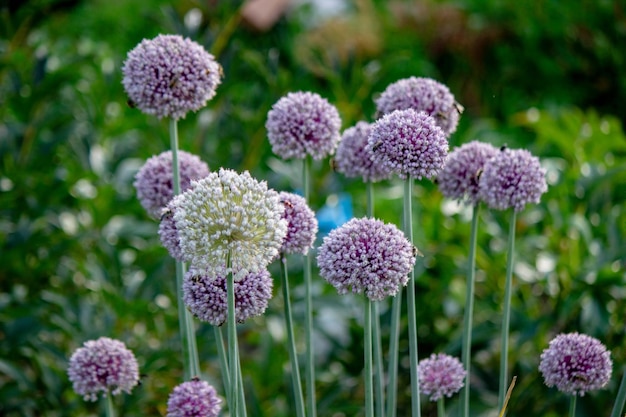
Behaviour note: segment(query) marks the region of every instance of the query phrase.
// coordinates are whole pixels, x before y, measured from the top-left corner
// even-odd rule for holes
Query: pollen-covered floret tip
[[[611,378],[612,370],[612,362],[610,353],[602,343],[597,339],[587,335],[575,332],[566,334],[560,334],[553,339],[541,355],[539,370],[543,376],[545,384],[549,387],[555,386],[559,391],[569,394],[582,396],[587,392],[605,387]]]
[[[213,386],[202,380],[194,379],[190,381],[184,382],[174,388],[169,397],[167,404],[167,417],[217,417],[222,409],[222,402]]]
[[[200,272],[193,270],[188,271],[183,280],[183,301],[192,314],[200,320],[219,327],[226,321],[228,313],[226,280],[227,272],[226,268],[222,267],[213,271],[213,273]],[[251,317],[263,315],[272,296],[273,282],[269,272],[265,269],[257,272],[235,271],[237,278],[234,285],[235,303],[235,319],[241,323]]]
[[[156,219],[161,218],[164,209],[173,196],[173,186],[172,151],[165,151],[158,155],[150,157],[136,174],[134,184],[137,193],[137,197],[142,205],[149,215]],[[208,175],[210,171],[208,165],[195,155],[184,151],[178,151],[178,159],[179,165],[181,190],[183,191],[189,188],[191,181],[202,178]]]
[[[267,130],[268,138],[274,153],[284,159],[302,159],[309,155],[314,159],[320,160],[334,153],[340,139],[341,120],[337,109],[324,98],[314,92],[291,92],[277,101],[269,112],[265,126]]]
[[[438,354],[432,354],[429,358],[421,360],[418,365],[419,371],[420,389],[422,393],[429,396],[430,401],[436,401],[444,397],[450,397],[461,389],[464,385],[466,372],[461,362],[456,358],[446,354],[440,353]]]
[[[123,75],[123,85],[129,97],[129,103],[143,112],[160,118],[169,117],[176,119],[184,118],[189,111],[197,111],[206,105],[207,101],[215,96],[217,87],[221,83],[222,69],[211,54],[196,42],[178,35],[158,35],[155,39],[145,39],[129,52],[122,69]]]
[[[372,162],[383,167],[379,168],[396,174],[401,178],[435,178],[444,166],[448,152],[449,146],[445,134],[432,117],[422,111],[418,112],[412,109],[397,110],[385,115],[373,124],[368,140],[367,149],[372,155]]]
[[[330,232],[324,239],[323,243],[318,252],[317,261],[320,271],[320,275],[324,278],[341,294],[345,294],[349,291],[356,293],[363,293],[372,300],[380,300],[388,296],[395,296],[399,290],[400,286],[405,286],[408,282],[408,276],[414,265],[415,261],[414,248],[404,235],[395,225],[387,224],[377,219],[365,218],[351,220]]]
[[[303,197],[289,192],[280,192],[279,195],[280,202],[285,206],[283,217],[287,222],[287,233],[284,239],[280,252],[283,253],[299,253],[306,254],[310,248],[312,248],[315,241],[318,230],[318,223],[314,212],[312,211]]]
[[[513,149],[503,148],[485,163],[484,167],[479,179],[479,198],[487,204],[491,209],[504,210],[512,208],[517,212],[522,211],[527,204],[540,202],[541,195],[547,191],[547,184],[545,178],[545,170],[541,166],[538,158],[532,155],[529,151],[522,149]]]
[[[382,116],[397,110],[413,109],[417,111],[424,111],[436,120],[437,125],[441,127],[447,137],[456,131],[460,115],[464,109],[456,101],[454,96],[450,91],[448,87],[441,83],[432,79],[423,77],[411,77],[399,80],[389,85],[386,89],[375,101],[378,114]]]
[[[479,201],[479,187],[478,183],[484,167],[485,163],[498,152],[498,149],[490,144],[477,141],[473,141],[453,150],[448,156],[445,164],[442,170],[437,177],[439,189],[445,197],[474,204]]]
[[[356,178],[361,177],[365,183],[367,181],[375,182],[390,178],[392,174],[381,164],[375,164],[372,160],[372,153],[371,149],[367,148],[368,139],[371,131],[372,124],[360,120],[356,125],[346,129],[343,133],[335,155],[335,170],[350,178]]]
[[[70,380],[73,384],[74,391],[88,401],[96,401],[99,394],[105,395],[109,392],[115,396],[123,392],[130,393],[137,384],[139,380],[138,363],[133,353],[120,341],[106,337],[102,337],[96,340],[87,341],[73,353],[69,361],[68,374]]]

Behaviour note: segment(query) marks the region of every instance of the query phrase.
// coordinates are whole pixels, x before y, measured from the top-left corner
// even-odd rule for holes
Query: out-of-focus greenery
[[[0,7],[0,416],[98,416],[101,404],[85,402],[72,391],[66,372],[68,357],[83,341],[105,335],[122,340],[136,353],[144,377],[133,393],[115,399],[122,416],[165,415],[166,397],[182,376],[174,282],[174,264],[158,241],[156,223],[149,219],[134,196],[133,175],[148,157],[168,149],[167,124],[127,107],[119,70],[127,52],[141,40],[162,33],[180,33],[206,45],[224,67],[225,79],[207,108],[180,122],[181,148],[199,155],[212,166],[248,170],[280,191],[299,188],[299,163],[279,161],[271,152],[263,127],[268,109],[287,91],[314,90],[337,105],[346,129],[360,119],[373,120],[375,96],[390,83],[412,75],[432,77],[448,85],[466,110],[458,130],[450,139],[452,147],[475,139],[532,151],[546,168],[549,190],[538,205],[529,207],[518,216],[511,338],[511,375],[518,375],[507,415],[562,416],[569,398],[544,386],[537,369],[540,353],[558,332],[580,331],[601,339],[611,351],[616,370],[608,387],[579,399],[579,416],[608,415],[626,359],[626,137],[622,129],[626,96],[625,11],[616,1],[583,0],[574,5],[546,0],[532,3],[495,0],[421,1],[348,0],[339,16],[321,18],[314,5],[294,6],[269,32],[257,33],[240,19],[235,1],[30,0],[5,2]],[[432,183],[415,183],[415,234],[420,251],[417,288],[420,358],[441,350],[459,356],[469,229],[469,209],[443,199]],[[339,297],[320,278],[315,281],[319,415],[324,416],[357,416],[362,414],[362,300],[352,296]],[[479,239],[471,402],[474,415],[493,413],[496,404],[500,321],[508,214],[483,209]],[[250,416],[292,416],[281,299],[275,296],[266,315],[240,326],[242,359]],[[363,185],[332,172],[326,161],[314,164],[312,209],[319,210],[330,196],[345,192],[352,197],[356,217],[365,214]],[[212,328],[198,324],[198,338],[203,375],[222,392]],[[399,223],[401,186],[393,181],[376,185],[376,213],[387,221]],[[292,258],[296,323],[302,323],[300,260]],[[405,415],[410,403],[407,392],[400,391],[398,415]],[[400,387],[408,387],[408,359],[402,359]],[[387,336],[388,306],[382,305],[383,334]],[[423,401],[424,416],[436,415],[434,406]],[[191,16],[202,16],[200,26],[189,25]],[[402,335],[402,355],[408,355],[408,343]],[[447,402],[454,411],[456,398]]]

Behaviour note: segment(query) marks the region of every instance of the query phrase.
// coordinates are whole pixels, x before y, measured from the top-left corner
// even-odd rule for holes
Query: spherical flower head
[[[340,133],[341,121],[337,109],[325,99],[315,93],[307,92],[291,92],[275,103],[269,112],[265,126],[268,132],[268,138],[274,153],[284,159],[289,159],[293,158],[302,159],[309,155],[318,160],[323,159],[334,152],[340,139]]]
[[[284,209],[277,192],[268,188],[266,182],[253,179],[247,171],[240,174],[232,170],[221,168],[218,173],[213,172],[199,181],[193,181],[189,189],[172,200],[174,221],[178,233],[179,243],[183,259],[199,271],[209,271],[227,264],[227,256],[231,253],[233,270],[257,271],[265,268],[278,254],[287,231],[287,221],[282,218]]]
[[[408,282],[408,276],[414,265],[415,261],[414,248],[397,227],[391,224],[386,224],[379,220],[368,218],[361,218],[351,220],[330,232],[325,238],[317,256],[317,262],[320,269],[320,275],[336,288],[339,294],[345,294],[350,290],[355,293],[363,293],[372,300],[380,300],[388,296],[395,296],[401,286],[405,286]]]
[[[541,195],[547,191],[547,186],[545,178],[545,171],[540,165],[539,160],[526,150],[520,149],[512,150],[504,147],[493,157],[486,162],[479,180],[479,196],[491,209],[503,210],[514,208],[516,212],[522,211],[526,204],[539,202]]]
[[[123,342],[105,337],[95,340],[87,341],[73,353],[69,361],[68,374],[70,380],[73,384],[74,391],[88,401],[96,401],[99,393],[106,395],[109,391],[113,395],[117,395],[123,392],[130,393],[139,381],[138,363],[133,353],[127,349]]]
[[[356,178],[361,177],[364,182],[370,181],[375,182],[390,178],[391,174],[383,165],[373,163],[371,149],[367,148],[368,139],[371,131],[372,124],[360,120],[356,125],[345,130],[339,143],[334,160],[335,162],[335,170],[350,178]]]
[[[220,83],[222,70],[212,55],[196,42],[178,35],[160,35],[150,40],[145,39],[129,52],[122,69],[124,88],[129,97],[129,104],[138,108],[144,113],[154,115],[159,118],[168,117],[175,119],[184,118],[189,111],[197,111],[206,105],[207,101],[215,96],[217,87]]]
[[[612,373],[612,362],[610,353],[600,341],[590,336],[574,332],[567,334],[561,334],[555,337],[541,355],[539,369],[543,376],[545,384],[549,387],[555,386],[560,391],[568,394],[582,396],[589,391],[599,389],[607,385]]]
[[[412,109],[395,111],[384,116],[374,123],[367,144],[368,152],[372,152],[372,161],[383,169],[397,174],[403,179],[408,177],[420,179],[436,177],[444,166],[449,146],[443,131],[436,125],[435,120],[424,112],[418,112]]]
[[[136,174],[134,183],[139,201],[149,215],[156,219],[160,218],[163,209],[173,197],[172,151],[167,151],[149,158]],[[189,188],[191,181],[203,178],[210,173],[208,165],[197,156],[184,151],[179,151],[178,156],[181,190],[183,191]]]
[[[479,201],[479,178],[483,170],[484,165],[489,159],[497,154],[498,149],[489,144],[477,141],[472,141],[457,148],[450,153],[442,170],[437,177],[439,189],[445,197],[474,204]]]
[[[201,320],[220,327],[226,320],[228,314],[227,305],[226,268],[218,268],[215,273],[199,273],[193,270],[187,272],[183,280],[183,301],[194,316]],[[234,284],[235,306],[235,318],[240,324],[251,317],[263,315],[272,296],[273,282],[267,269],[262,271],[241,274]]]
[[[318,223],[314,213],[310,208],[304,198],[296,194],[285,192],[281,192],[279,195],[280,200],[285,206],[283,217],[287,222],[287,232],[280,250],[281,253],[299,253],[306,254],[311,247],[312,249],[318,230]]]
[[[429,396],[430,401],[436,401],[444,397],[450,397],[461,389],[464,385],[466,372],[461,362],[457,358],[444,354],[441,353],[437,354],[432,354],[429,358],[421,360],[418,365],[420,388],[421,392]]]
[[[398,110],[412,109],[425,112],[436,120],[437,125],[441,127],[447,137],[456,131],[460,114],[464,110],[457,102],[447,86],[429,78],[419,77],[411,77],[406,79],[402,79],[389,85],[386,89],[375,101],[378,114],[383,115]]]
[[[205,381],[196,378],[183,383],[175,387],[170,394],[167,405],[167,417],[217,417],[221,410],[222,400],[218,397],[215,389]]]

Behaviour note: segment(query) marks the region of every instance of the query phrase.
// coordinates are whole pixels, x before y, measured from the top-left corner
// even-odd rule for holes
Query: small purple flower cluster
[[[318,223],[314,213],[310,208],[304,198],[296,194],[285,192],[281,192],[279,195],[280,202],[285,206],[283,217],[287,222],[287,232],[280,250],[281,253],[299,253],[306,254],[310,248],[312,248],[315,241],[318,230]]]
[[[429,358],[421,360],[418,365],[419,371],[420,389],[422,393],[429,396],[430,401],[436,401],[444,397],[450,397],[461,389],[464,385],[466,373],[461,362],[457,358],[444,354],[440,353],[438,354],[432,354]]]
[[[215,389],[206,382],[198,379],[185,382],[177,386],[170,394],[167,405],[167,413],[166,417],[217,417],[221,410],[222,400],[218,397]]]
[[[375,182],[390,178],[391,174],[382,164],[375,164],[372,159],[373,154],[371,149],[367,147],[368,141],[371,131],[373,125],[364,121],[360,121],[354,126],[349,128],[344,131],[335,156],[335,170],[349,178],[356,178],[361,177],[364,181],[370,181]]]

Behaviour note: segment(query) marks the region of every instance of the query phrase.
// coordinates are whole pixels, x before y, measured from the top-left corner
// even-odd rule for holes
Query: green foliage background
[[[531,3],[494,0],[416,1],[353,0],[339,16],[319,20],[312,5],[296,6],[269,31],[258,34],[239,18],[237,1],[9,0],[0,7],[0,416],[98,416],[99,404],[86,403],[72,391],[66,372],[68,358],[84,341],[106,335],[122,340],[137,354],[143,376],[140,388],[115,400],[122,416],[164,415],[168,393],[182,378],[174,282],[174,265],[158,242],[156,223],[149,219],[134,196],[133,176],[146,159],[168,149],[167,124],[127,107],[119,70],[127,52],[143,39],[162,33],[181,33],[206,46],[224,67],[225,78],[209,107],[181,121],[181,148],[200,155],[211,166],[247,170],[280,191],[298,189],[300,166],[274,158],[265,135],[264,121],[272,104],[289,91],[315,91],[338,106],[345,129],[360,120],[373,120],[373,98],[392,82],[412,75],[432,77],[446,84],[466,108],[458,131],[450,139],[452,147],[474,139],[528,149],[543,160],[550,188],[539,205],[529,207],[519,216],[512,322],[511,374],[518,377],[507,415],[561,416],[567,411],[568,398],[544,386],[537,370],[540,353],[558,332],[580,331],[599,338],[610,348],[616,369],[608,388],[580,399],[578,416],[609,415],[626,360],[626,137],[621,127],[626,116],[626,55],[622,44],[626,36],[626,13],[621,2],[605,0],[570,2],[543,0]],[[415,218],[417,245],[426,256],[418,263],[417,291],[420,357],[441,351],[459,356],[470,216],[467,209],[443,199],[432,183],[415,183]],[[362,416],[362,315],[359,297],[339,297],[320,278],[315,283],[319,416]],[[477,416],[496,409],[499,337],[508,214],[483,210],[479,240],[471,406]],[[281,299],[275,296],[266,315],[239,327],[250,416],[292,416]],[[345,192],[352,197],[354,216],[365,215],[364,186],[332,172],[326,162],[315,163],[312,209],[319,210],[330,196]],[[400,185],[390,182],[377,185],[376,215],[389,222],[400,223]],[[208,380],[221,388],[212,328],[198,324],[198,338],[203,372]],[[203,16],[201,27],[192,30],[184,21],[192,8]],[[298,258],[293,258],[294,298],[301,294]],[[401,387],[409,387],[407,360],[401,360]],[[400,416],[410,405],[407,392],[399,393]],[[424,416],[435,415],[435,408],[423,400]],[[295,302],[296,322],[302,322],[302,304]],[[383,304],[383,325],[389,321]],[[454,412],[454,397],[447,407]]]

